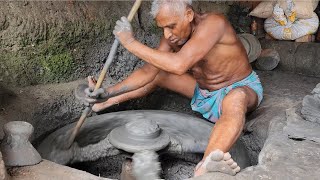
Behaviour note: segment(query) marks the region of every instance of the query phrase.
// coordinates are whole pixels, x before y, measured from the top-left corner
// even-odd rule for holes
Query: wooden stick
[[[119,41],[116,39],[115,39],[107,59],[102,70],[100,74],[94,90],[96,90],[100,88],[105,77],[108,69],[113,60],[116,53],[119,45]],[[62,146],[66,149],[70,148],[72,144],[87,116],[92,110],[92,106],[91,105],[87,107],[86,107],[72,132],[69,139],[66,142],[65,146]],[[139,8],[141,4],[142,0],[136,0],[127,18],[128,18],[129,22],[131,22],[134,16]]]

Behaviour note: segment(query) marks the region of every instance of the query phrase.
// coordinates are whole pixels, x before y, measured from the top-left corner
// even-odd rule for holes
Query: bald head
[[[154,0],[152,4],[151,11],[152,12],[150,12],[154,19],[157,16],[161,8],[164,6],[168,7],[176,13],[183,15],[187,7],[191,7],[192,3],[192,0]]]

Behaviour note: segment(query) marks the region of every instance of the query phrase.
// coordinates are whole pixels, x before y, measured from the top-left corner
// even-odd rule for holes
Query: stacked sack
[[[268,1],[262,2],[249,14],[261,18],[268,18],[265,20],[264,27],[265,31],[271,36],[276,39],[285,40],[294,40],[303,36],[308,35],[314,34],[317,30],[319,25],[319,20],[317,15],[314,11],[318,4],[319,0],[280,0],[276,1]]]

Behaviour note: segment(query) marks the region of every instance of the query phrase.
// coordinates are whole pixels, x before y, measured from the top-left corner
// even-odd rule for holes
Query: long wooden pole
[[[96,90],[100,88],[105,77],[108,69],[113,60],[116,53],[119,45],[119,41],[116,39],[115,39],[112,46],[109,54],[102,70],[100,74],[94,90]],[[86,107],[77,123],[72,132],[64,147],[66,149],[70,148],[72,144],[87,116],[91,111],[92,110],[92,106],[91,105],[87,107]],[[131,22],[134,16],[139,8],[141,4],[142,0],[136,0],[127,18]]]

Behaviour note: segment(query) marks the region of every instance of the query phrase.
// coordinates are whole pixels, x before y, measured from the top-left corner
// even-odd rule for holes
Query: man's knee
[[[231,103],[243,103],[249,99],[247,98],[249,98],[247,89],[243,88],[244,87],[238,87],[240,88],[236,88],[232,90],[228,93],[224,99],[224,101]]]
[[[175,79],[172,76],[174,75],[170,73],[162,70],[160,70],[155,79],[155,83],[160,87],[162,88],[169,89],[178,82],[175,82],[171,79]]]
[[[244,87],[239,87],[234,89],[230,91],[224,99],[223,102],[226,106],[230,106],[248,109],[249,110],[253,109],[256,106],[257,102],[257,96],[255,92],[251,89],[249,87],[243,86]]]

